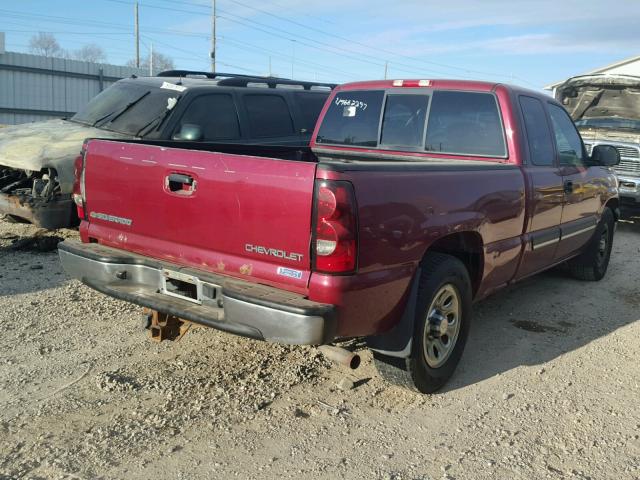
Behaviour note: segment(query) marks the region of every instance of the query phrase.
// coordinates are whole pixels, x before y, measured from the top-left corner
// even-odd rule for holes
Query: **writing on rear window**
[[[376,146],[378,141],[378,132],[379,120],[385,91],[379,90],[372,91],[354,91],[342,92],[334,98],[326,113],[315,142],[322,144],[349,145],[358,146]]]
[[[357,109],[367,110],[368,103],[351,98],[345,98],[335,97],[335,104],[339,106],[355,107]]]
[[[424,151],[459,155],[470,155],[492,157],[507,157],[502,121],[495,96],[487,92],[472,92],[423,89],[401,90],[387,90],[345,91],[338,94],[329,106],[321,124],[316,139],[316,144],[327,144],[366,147],[378,147],[390,150]]]

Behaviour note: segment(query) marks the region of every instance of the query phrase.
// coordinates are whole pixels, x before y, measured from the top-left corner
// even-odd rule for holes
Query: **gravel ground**
[[[55,252],[40,252],[53,246],[56,239],[29,241],[36,232],[32,226],[0,222],[0,479],[142,479],[281,478],[462,479],[640,479],[640,217],[619,226],[609,273],[602,283],[580,283],[556,271],[537,276],[476,305],[474,324],[461,364],[446,390],[434,396],[421,396],[392,387],[377,377],[369,353],[363,350],[363,365],[353,373],[329,364],[315,349],[274,345],[238,338],[206,328],[194,328],[178,342],[151,343],[141,328],[139,309],[97,293],[64,275]],[[76,237],[75,231],[59,231],[54,237]]]

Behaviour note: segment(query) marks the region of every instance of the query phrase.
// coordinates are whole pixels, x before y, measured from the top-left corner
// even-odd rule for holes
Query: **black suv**
[[[202,148],[206,143],[256,145],[294,147],[307,146],[317,118],[330,92],[336,85],[269,77],[253,77],[242,75],[171,70],[154,77],[131,77],[117,82],[99,94],[70,119],[58,119],[0,129],[0,214],[10,221],[27,221],[44,228],[52,229],[70,226],[77,221],[71,198],[74,176],[74,161],[81,149],[82,141],[89,137],[128,139],[143,138],[147,141],[178,141],[184,148],[184,142],[193,142],[195,148]]]
[[[161,73],[156,77],[129,78],[121,80],[97,96],[70,120],[117,132],[150,139],[230,143],[307,146],[319,114],[330,91],[335,85],[268,77],[251,77],[232,74],[195,72],[174,70]]]

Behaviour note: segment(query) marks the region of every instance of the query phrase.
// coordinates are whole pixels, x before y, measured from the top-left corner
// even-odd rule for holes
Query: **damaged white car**
[[[71,196],[74,176],[74,163],[86,138],[118,138],[190,142],[206,142],[293,146],[307,146],[316,120],[334,84],[307,82],[271,77],[250,77],[239,74],[195,72],[175,70],[161,73],[156,77],[136,77],[120,80],[90,101],[87,106],[71,118],[0,128],[0,214],[11,220],[30,222],[40,227],[51,229],[73,226],[78,222]]]
[[[628,205],[640,206],[640,77],[636,76],[613,74],[599,74],[573,77],[565,82],[556,89],[555,96],[568,110],[580,132],[589,154],[594,146],[600,144],[613,145],[619,150],[621,161],[615,168],[619,183],[619,194],[622,202]]]
[[[160,90],[157,79],[132,78],[119,81],[91,100],[86,107],[69,119],[60,119],[10,126],[0,129],[0,215],[4,214],[8,220],[30,222],[40,227],[51,229],[73,226],[77,221],[71,198],[74,175],[74,160],[79,155],[84,139],[89,137],[112,138],[135,138],[143,127],[167,109],[167,98],[176,97],[176,91]]]

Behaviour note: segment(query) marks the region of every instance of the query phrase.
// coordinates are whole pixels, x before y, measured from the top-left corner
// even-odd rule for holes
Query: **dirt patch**
[[[521,479],[544,478],[639,479],[640,462],[640,389],[640,315],[637,302],[640,286],[630,280],[640,278],[639,233],[623,227],[616,234],[611,270],[602,283],[580,283],[557,273],[540,275],[476,305],[474,323],[463,359],[450,384],[438,395],[422,396],[391,387],[378,378],[370,354],[357,343],[349,344],[362,352],[362,367],[352,372],[330,365],[314,348],[281,346],[236,337],[204,328],[194,328],[179,342],[151,343],[140,325],[140,309],[102,295],[63,275],[56,253],[0,249],[0,429],[0,479],[112,479],[187,478],[298,479],[302,478],[389,479]],[[36,234],[34,227],[0,222],[0,247]],[[61,237],[78,237],[74,231],[62,231]]]

